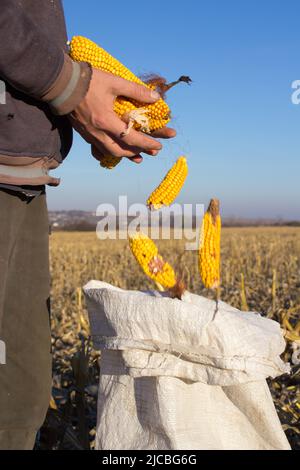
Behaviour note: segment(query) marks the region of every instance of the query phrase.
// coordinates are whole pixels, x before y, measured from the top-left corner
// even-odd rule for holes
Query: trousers
[[[51,366],[50,300],[49,251],[49,224],[45,194],[29,197],[16,192],[0,189],[0,450],[28,450],[34,447],[37,432],[42,425],[48,408],[51,391]]]

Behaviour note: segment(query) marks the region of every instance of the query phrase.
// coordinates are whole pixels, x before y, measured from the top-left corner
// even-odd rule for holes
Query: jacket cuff
[[[41,99],[49,104],[54,114],[59,115],[65,115],[71,113],[80,103],[85,96],[89,88],[92,75],[92,68],[87,62],[75,62],[66,54],[65,54],[63,67],[58,77],[48,91],[43,95]]]

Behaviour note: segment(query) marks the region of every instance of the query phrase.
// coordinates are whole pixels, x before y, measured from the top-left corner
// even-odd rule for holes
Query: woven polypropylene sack
[[[279,358],[286,345],[279,324],[252,312],[242,312],[223,302],[217,302],[186,292],[181,300],[169,298],[165,295],[157,292],[126,291],[99,281],[91,281],[84,287],[89,315],[94,348],[101,350],[96,448],[108,450],[121,449],[265,449],[290,449],[289,445],[278,419],[266,381],[266,377],[274,377],[289,372],[289,366]]]

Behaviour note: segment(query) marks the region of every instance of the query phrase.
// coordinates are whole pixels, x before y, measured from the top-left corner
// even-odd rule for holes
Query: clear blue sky
[[[66,162],[54,173],[62,178],[61,187],[48,190],[49,209],[75,209],[94,210],[102,202],[115,203],[119,194],[128,194],[129,202],[142,202],[180,154],[187,154],[190,174],[178,202],[207,203],[212,195],[221,198],[223,214],[227,216],[300,218],[300,107],[291,103],[291,83],[300,78],[300,3],[296,0],[187,0],[142,2],[138,1],[84,1],[64,0],[69,37],[76,34],[84,35],[96,41],[136,73],[157,72],[171,81],[183,74],[193,78],[192,86],[181,85],[170,91],[168,98],[173,114],[172,124],[178,132],[177,138],[165,144],[164,149],[156,158],[146,156],[143,164],[138,166],[126,161],[111,172],[103,170],[89,154],[89,147],[76,135],[73,148]]]

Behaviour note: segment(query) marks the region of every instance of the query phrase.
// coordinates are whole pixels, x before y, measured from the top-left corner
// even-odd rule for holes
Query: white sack
[[[171,299],[158,292],[125,291],[100,281],[91,281],[84,288],[86,296],[94,347],[102,350],[98,405],[96,448],[105,450],[126,449],[290,449],[289,445],[278,419],[266,381],[266,377],[275,377],[289,371],[289,366],[278,357],[286,347],[279,324],[256,313],[240,311],[223,302],[217,302],[186,292],[181,300]]]

